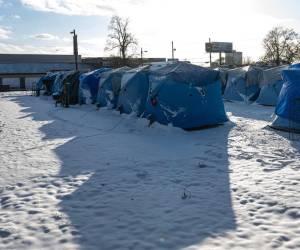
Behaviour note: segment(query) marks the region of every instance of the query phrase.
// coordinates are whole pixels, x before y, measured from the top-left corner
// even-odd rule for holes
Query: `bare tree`
[[[270,62],[275,63],[279,66],[282,63],[291,63],[295,60],[300,58],[300,38],[298,34],[292,29],[288,29],[281,27],[275,27],[269,32],[263,41],[263,45],[265,50],[265,54],[262,59],[266,62]]]
[[[105,50],[108,51],[116,50],[117,49],[120,54],[121,59],[125,59],[130,56],[129,55],[129,49],[133,49],[137,45],[137,41],[132,33],[130,33],[129,28],[129,20],[128,18],[124,19],[118,16],[113,16],[111,19],[108,29],[109,29],[108,39],[107,40]]]

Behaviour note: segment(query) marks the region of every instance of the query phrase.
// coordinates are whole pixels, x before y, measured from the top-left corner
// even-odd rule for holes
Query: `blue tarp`
[[[229,69],[225,68],[218,68],[220,69],[215,69],[218,70],[220,73],[220,78],[222,85],[222,96],[224,93],[226,88],[228,76],[228,73]]]
[[[276,117],[271,126],[271,127],[288,131],[300,132],[300,70],[291,69],[287,70],[284,70],[282,74],[283,76],[284,83],[279,96],[278,103],[275,110]]]
[[[221,82],[219,76],[219,72],[187,63],[178,62],[174,64],[168,65],[160,69],[150,72],[149,78],[150,88],[149,95],[147,99],[145,112],[144,116],[153,121],[156,121],[162,124],[168,124],[185,129],[191,129],[222,124],[228,120],[224,108],[221,92]]]
[[[120,111],[129,114],[133,112],[138,116],[141,116],[144,112],[149,90],[149,73],[151,69],[149,66],[134,69],[126,72],[123,77],[121,83],[121,89],[118,102],[118,107]]]
[[[61,72],[48,72],[45,76],[41,77],[39,81],[37,83],[36,90],[38,91],[37,95],[40,95],[40,91],[43,89],[45,90],[43,94],[46,95],[52,95],[56,88],[54,88],[54,84],[55,84],[57,78],[60,76]]]
[[[296,63],[291,65],[288,67],[291,69],[300,69],[300,63]]]
[[[121,80],[123,76],[130,68],[128,67],[123,67],[117,69],[106,72],[103,73],[100,79],[99,88],[97,96],[97,106],[100,107],[110,106],[112,108],[116,108],[118,104],[118,101],[119,93],[121,89]]]
[[[102,68],[86,73],[82,74],[80,77],[79,94],[80,102],[81,104],[85,104],[91,101],[92,103],[96,103],[98,91],[99,89],[99,82],[100,78],[103,73],[112,70],[108,68]]]
[[[272,84],[269,84],[262,86],[261,91],[259,97],[256,102],[259,104],[267,106],[276,106],[279,94],[281,90],[283,84],[283,80],[279,80]]]
[[[276,116],[272,123],[271,127],[275,129],[277,129],[289,132],[293,132],[300,133],[300,123],[294,122],[290,120],[277,116]]]
[[[253,102],[258,98],[260,91],[259,83],[260,83],[262,72],[261,68],[253,67],[245,67],[228,71],[228,78],[226,86],[224,93],[224,99],[231,101],[236,101],[250,103],[248,102]]]
[[[73,72],[71,71],[69,71],[64,72],[58,72],[56,76],[56,80],[55,78],[52,88],[52,94],[53,96],[57,96],[61,95],[63,87],[63,81],[66,76],[71,73]]]
[[[45,76],[41,77],[37,84],[37,90],[39,90],[43,89],[44,81],[55,81],[56,75],[57,77],[57,72],[48,72]]]
[[[281,67],[270,68],[272,69],[267,69],[263,71],[263,77],[260,85],[261,89],[260,94],[256,102],[257,103],[262,105],[271,106],[276,106],[278,98],[279,95],[283,84],[283,81],[281,75],[283,70],[288,68],[286,67],[288,66],[279,66]]]
[[[300,70],[284,70],[282,74],[283,75],[284,83],[281,91],[279,97],[278,103],[276,107],[275,114],[283,118],[296,122],[300,123]]]

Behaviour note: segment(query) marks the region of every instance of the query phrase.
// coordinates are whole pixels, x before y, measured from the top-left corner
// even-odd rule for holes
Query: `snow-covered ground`
[[[226,103],[226,109],[231,121],[222,126],[199,131],[189,132],[156,124],[149,128],[146,121],[107,110],[96,111],[92,106],[73,107],[69,109],[56,108],[51,100],[27,96],[23,93],[6,93],[0,95],[0,249],[123,249],[203,249],[207,250],[242,249],[300,249],[300,135],[293,135],[290,141],[288,133],[275,131],[267,128],[274,108]]]

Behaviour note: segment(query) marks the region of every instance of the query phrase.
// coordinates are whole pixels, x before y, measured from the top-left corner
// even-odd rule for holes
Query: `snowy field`
[[[226,109],[231,122],[219,127],[193,132],[186,132],[179,129],[156,124],[149,128],[146,121],[107,110],[96,111],[92,106],[73,107],[69,109],[56,108],[50,99],[27,96],[23,93],[1,93],[0,101],[0,249],[74,249],[91,250],[130,249],[134,250],[155,249],[215,250],[254,249],[300,249],[300,135],[291,135],[293,140],[289,140],[289,134],[272,130],[267,127],[274,109],[269,107],[226,103]]]

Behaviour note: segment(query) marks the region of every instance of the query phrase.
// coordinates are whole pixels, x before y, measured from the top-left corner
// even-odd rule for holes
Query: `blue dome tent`
[[[63,81],[66,76],[72,72],[73,71],[61,71],[63,72],[58,72],[55,80],[54,81],[52,89],[52,95],[55,99],[55,97],[61,95],[63,86]]]
[[[53,85],[56,79],[60,72],[48,72],[45,76],[41,77],[37,84],[36,89],[38,94],[37,95],[39,96],[41,90],[43,89],[45,90],[43,94],[48,96],[52,95],[53,91]]]
[[[291,69],[282,71],[284,83],[279,96],[277,105],[275,111],[276,116],[271,126],[273,128],[287,131],[296,132],[300,133],[300,70]]]
[[[149,88],[149,66],[134,69],[126,72],[123,77],[121,83],[121,90],[119,95],[118,104],[118,109],[123,113],[129,114],[135,112],[137,116],[141,116],[144,113],[146,101],[148,96]]]
[[[149,65],[131,70],[126,72],[123,77],[121,83],[121,89],[118,102],[118,109],[122,112],[129,114],[133,112],[138,116],[141,116],[144,112],[149,90],[149,76],[150,72],[161,68],[167,64],[157,64],[155,65]]]
[[[262,80],[260,84],[261,88],[260,94],[256,102],[256,103],[267,106],[276,106],[278,98],[279,95],[283,84],[282,76],[282,71],[288,68],[286,67],[288,66],[279,66],[281,67],[277,67],[269,69],[264,70]]]
[[[123,76],[130,68],[128,67],[123,67],[117,69],[106,72],[103,73],[100,79],[99,88],[97,96],[97,103],[96,103],[98,107],[102,107],[109,106],[113,108],[116,108],[118,104],[118,100],[119,94],[121,87],[121,80]]]
[[[262,74],[262,69],[256,67],[250,66],[230,70],[226,73],[228,74],[226,87],[224,93],[224,99],[230,101],[236,101],[250,103],[256,100],[258,96],[260,91],[259,84]]]
[[[300,63],[298,62],[299,63],[295,63],[289,66],[290,69],[300,69]]]
[[[80,79],[79,90],[79,94],[80,104],[86,104],[90,102],[93,104],[96,103],[99,86],[99,84],[100,78],[103,73],[112,70],[108,68],[101,68],[87,73],[81,74]]]
[[[209,69],[186,63],[179,62],[174,64],[168,65],[157,70],[150,72],[149,79],[150,86],[149,95],[147,99],[145,112],[144,116],[152,121],[156,121],[162,124],[168,124],[185,129],[194,129],[202,127],[212,126],[222,124],[228,120],[224,108],[221,92],[221,84],[218,71]]]

